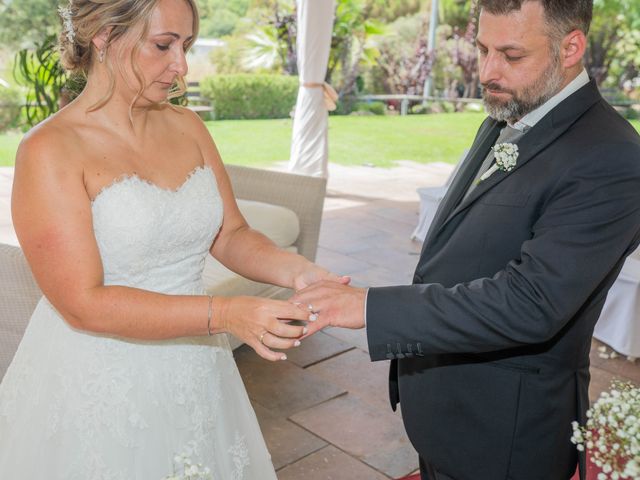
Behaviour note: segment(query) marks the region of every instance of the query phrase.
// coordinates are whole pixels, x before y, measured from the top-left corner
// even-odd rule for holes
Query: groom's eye
[[[510,62],[516,62],[522,59],[524,57],[520,56],[505,55],[506,60]]]

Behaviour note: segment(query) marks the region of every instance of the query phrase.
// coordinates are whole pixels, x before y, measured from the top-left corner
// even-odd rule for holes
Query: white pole
[[[431,12],[428,37],[428,51],[430,56],[432,56],[435,49],[436,35],[436,31],[438,24],[438,0],[431,0]],[[423,92],[423,97],[425,98],[431,96],[433,77],[433,75],[431,71],[425,80]]]

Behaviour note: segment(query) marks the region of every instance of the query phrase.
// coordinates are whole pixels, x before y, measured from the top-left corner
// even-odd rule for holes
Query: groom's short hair
[[[592,18],[593,12],[593,0],[480,0],[479,4],[482,9],[493,15],[504,15],[514,11],[520,10],[524,3],[530,1],[536,1],[542,5],[545,13],[546,22],[550,28],[550,35],[556,39],[560,39],[572,31],[577,30],[582,31],[585,35],[588,33]]]

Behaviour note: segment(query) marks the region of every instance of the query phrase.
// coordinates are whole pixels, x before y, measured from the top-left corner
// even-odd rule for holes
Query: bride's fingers
[[[297,320],[304,321],[308,320],[308,317],[310,312],[302,310],[296,306],[286,301],[282,301],[278,306],[278,308],[273,312],[275,317],[282,319],[291,320]]]
[[[267,331],[277,337],[295,339],[299,338],[305,334],[307,329],[303,326],[291,325],[285,322],[276,320],[270,324]]]
[[[285,338],[280,337],[271,333],[266,333],[263,338],[262,343],[266,346],[270,348],[281,349],[288,349],[299,346],[302,343],[297,338],[293,339]]]
[[[265,359],[271,361],[282,361],[288,359],[285,353],[279,352],[275,352],[265,345],[258,340],[249,345],[256,351],[256,353],[260,356]],[[263,341],[264,343],[265,338],[263,336]]]

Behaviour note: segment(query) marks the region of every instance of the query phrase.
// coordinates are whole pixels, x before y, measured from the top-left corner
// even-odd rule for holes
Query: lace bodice
[[[120,178],[100,191],[92,203],[94,231],[102,259],[105,284],[131,286],[164,293],[193,293],[201,291],[201,279],[205,257],[222,222],[222,205],[214,174],[209,166],[194,169],[178,189],[172,190],[159,187],[134,175]]]

